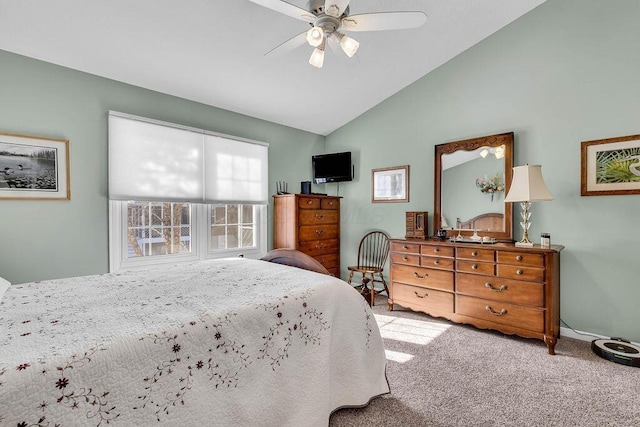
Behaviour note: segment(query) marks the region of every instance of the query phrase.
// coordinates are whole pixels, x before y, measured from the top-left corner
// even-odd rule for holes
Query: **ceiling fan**
[[[419,27],[425,23],[427,17],[425,13],[420,11],[402,11],[349,15],[349,0],[309,0],[307,10],[281,0],[249,0],[252,2],[289,16],[309,23],[313,27],[297,35],[268,52],[266,55],[290,51],[306,43],[315,48],[309,60],[310,64],[321,69],[323,65],[325,48],[327,44],[333,49],[337,51],[338,45],[347,56],[352,57],[356,52],[359,46],[358,42],[343,33],[348,32],[358,32],[403,29]]]

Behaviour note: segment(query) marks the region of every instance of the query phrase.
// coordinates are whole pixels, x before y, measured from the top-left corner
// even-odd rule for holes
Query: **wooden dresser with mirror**
[[[560,330],[560,251],[564,248],[557,244],[545,249],[536,244],[533,248],[517,247],[512,240],[512,205],[503,201],[512,178],[513,158],[513,132],[438,145],[435,149],[434,229],[443,228],[447,231],[444,240],[420,239],[392,239],[390,245],[390,293],[388,301],[390,311],[397,305],[455,322],[545,341],[549,354],[555,354],[555,346]],[[493,194],[493,200],[478,200],[479,197],[491,197],[476,187],[475,180],[480,174],[503,179],[504,187],[500,194]],[[490,243],[470,239],[474,234]]]

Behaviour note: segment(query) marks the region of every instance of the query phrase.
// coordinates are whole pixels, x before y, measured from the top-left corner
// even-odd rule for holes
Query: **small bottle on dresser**
[[[544,248],[549,248],[550,246],[550,234],[548,233],[541,233],[541,246]]]

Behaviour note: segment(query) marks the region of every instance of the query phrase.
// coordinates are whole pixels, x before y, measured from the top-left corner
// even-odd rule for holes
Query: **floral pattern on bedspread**
[[[0,424],[26,426],[183,424],[235,425],[260,420],[256,425],[295,425],[302,420],[314,420],[311,425],[326,425],[329,413],[338,406],[364,404],[373,396],[388,392],[384,371],[384,353],[375,320],[363,298],[343,282],[332,277],[261,261],[233,259],[176,265],[166,268],[56,280],[11,286],[0,304]],[[344,395],[361,401],[342,401],[340,396],[328,398],[325,409],[320,398],[327,390],[312,391],[308,402],[300,402],[298,391],[309,381],[324,383],[341,381],[353,388]],[[369,379],[371,372],[358,372],[353,361],[335,363],[346,353],[379,361],[381,378]],[[272,384],[291,386],[281,405],[272,398]],[[301,415],[286,414],[293,398],[300,404]]]

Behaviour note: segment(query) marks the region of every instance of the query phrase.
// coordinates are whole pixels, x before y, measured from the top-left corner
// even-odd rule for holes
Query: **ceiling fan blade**
[[[299,47],[307,43],[306,38],[307,31],[304,31],[281,44],[277,46],[264,55],[279,55],[284,54],[290,52]]]
[[[286,15],[303,21],[313,23],[317,17],[313,13],[292,4],[279,0],[249,0],[252,2]]]
[[[341,28],[345,31],[352,31],[356,32],[389,30],[415,28],[424,24],[427,20],[427,16],[424,12],[418,11],[409,11],[405,12],[392,12],[372,13],[353,15],[343,18]]]
[[[324,12],[329,15],[338,18],[344,13],[349,4],[350,0],[325,0]]]
[[[340,46],[338,40],[334,37],[333,36],[326,39],[328,40],[328,44],[331,50],[339,60],[347,60],[349,59],[343,51]]]

